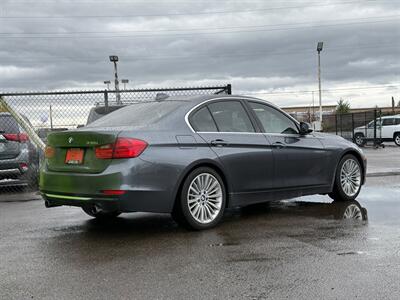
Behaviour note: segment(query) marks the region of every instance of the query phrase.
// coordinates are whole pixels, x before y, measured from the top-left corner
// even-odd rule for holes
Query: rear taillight
[[[24,172],[28,171],[29,167],[28,168],[28,164],[24,163],[20,163],[20,167],[23,172]]]
[[[45,158],[53,158],[55,154],[55,150],[54,148],[50,146],[46,146],[45,151]]]
[[[146,148],[148,144],[142,140],[130,138],[118,138],[114,144],[109,144],[101,146],[95,148],[95,154],[97,158],[102,159],[108,159],[133,158],[138,157]]]
[[[19,141],[23,143],[29,141],[29,136],[25,133],[20,133],[19,136]]]
[[[29,139],[28,135],[25,133],[20,133],[18,134],[3,134],[6,140],[11,141],[24,143],[28,141]]]
[[[145,141],[137,139],[125,138],[118,138],[115,145],[113,154],[113,158],[132,158],[137,157],[144,151],[147,146],[147,144]]]
[[[111,159],[113,154],[113,145],[111,144],[106,144],[108,145],[103,145],[95,148],[95,154],[97,158],[102,159]]]

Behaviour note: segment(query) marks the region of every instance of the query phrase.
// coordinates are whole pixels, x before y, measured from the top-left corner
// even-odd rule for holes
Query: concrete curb
[[[376,172],[368,173],[367,172],[366,177],[378,177],[391,176],[395,176],[400,175],[400,170],[398,171],[381,172]]]
[[[5,202],[25,202],[30,201],[43,200],[43,199],[39,193],[34,192],[32,193],[15,193],[11,194],[11,193],[4,194],[0,194],[0,203]]]

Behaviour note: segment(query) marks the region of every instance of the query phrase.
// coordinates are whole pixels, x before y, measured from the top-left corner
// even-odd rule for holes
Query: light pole
[[[321,128],[322,126],[322,102],[321,97],[322,99],[321,90],[321,76],[320,57],[320,52],[322,51],[323,47],[323,42],[318,42],[317,46],[318,58],[318,76],[319,94],[319,121]]]
[[[121,81],[124,85],[124,90],[126,90],[126,84],[130,83],[129,82],[129,80],[127,79],[122,79]]]
[[[115,82],[116,99],[117,105],[120,105],[121,103],[119,89],[119,83],[117,69],[118,56],[114,55],[110,55],[112,56],[109,56],[110,61],[114,63]]]
[[[109,86],[111,83],[111,81],[110,80],[106,80],[105,82],[104,80],[104,84],[108,85],[107,86],[107,90],[109,90]]]

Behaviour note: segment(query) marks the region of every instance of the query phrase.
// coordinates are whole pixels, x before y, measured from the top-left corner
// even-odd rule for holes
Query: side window
[[[220,132],[255,132],[254,128],[250,120],[248,115],[243,106],[239,101],[223,101],[210,104],[208,106],[217,125]]]
[[[395,121],[395,125],[400,125],[400,118],[396,118]]]
[[[206,132],[217,132],[218,130],[207,107],[203,107],[192,115],[190,118],[190,123],[195,131]]]
[[[252,109],[260,121],[266,133],[292,134],[298,134],[298,129],[294,122],[285,115],[277,110],[267,105],[262,104],[254,102],[249,102]]]
[[[389,126],[394,125],[394,119],[390,118],[386,119],[383,119],[382,122],[382,126]]]

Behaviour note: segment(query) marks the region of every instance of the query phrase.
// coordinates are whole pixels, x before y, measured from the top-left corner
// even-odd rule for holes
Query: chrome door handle
[[[225,141],[221,139],[216,139],[214,140],[213,140],[210,142],[212,146],[222,147],[227,145],[229,144]]]
[[[286,147],[286,145],[284,143],[280,142],[276,142],[271,145],[275,148],[276,148],[280,149]]]

